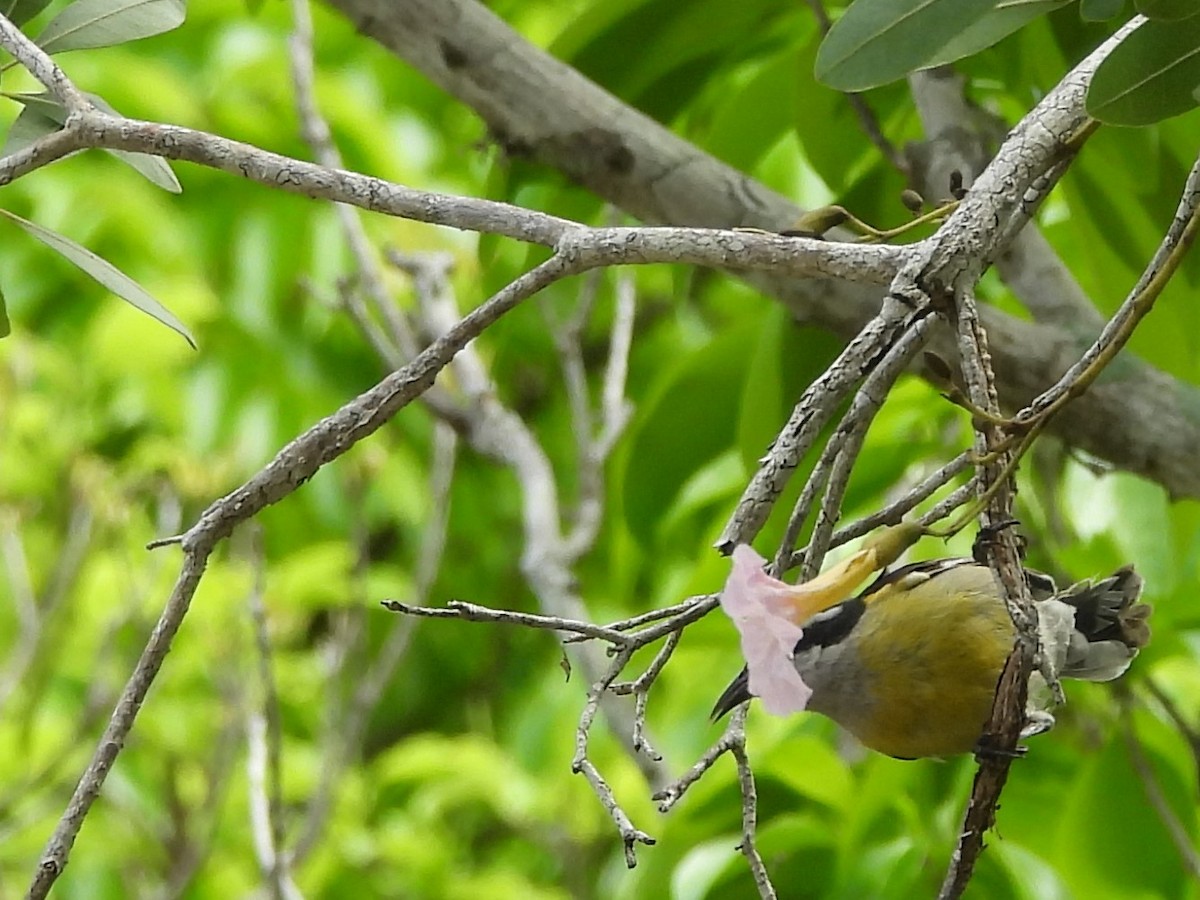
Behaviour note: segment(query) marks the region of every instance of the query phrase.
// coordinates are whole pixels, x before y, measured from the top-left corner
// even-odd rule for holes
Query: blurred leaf
[[[0,5],[0,11],[14,24],[20,26],[38,14],[49,4],[50,0],[4,0]]]
[[[0,215],[12,222],[28,234],[52,249],[104,286],[143,312],[179,333],[195,349],[196,343],[186,326],[139,285],[106,261],[80,245],[60,234],[0,208]]]
[[[750,319],[687,356],[668,375],[654,399],[644,405],[630,434],[629,463],[624,474],[622,489],[627,525],[638,540],[649,547],[664,511],[669,509],[681,489],[698,470],[734,444],[744,369],[750,363],[754,329]],[[695,415],[697,408],[703,408],[702,415]]]
[[[66,109],[47,92],[37,94],[9,94],[10,98],[22,103],[26,108],[18,118],[18,122],[28,112],[36,112],[38,119],[30,119],[19,133],[23,142],[13,149],[20,149],[45,134],[55,131],[66,122]],[[156,186],[173,193],[179,193],[183,190],[166,159],[146,154],[105,149],[105,152],[128,165]],[[114,116],[121,115],[100,96],[90,93],[84,95],[100,110]],[[13,152],[7,148],[13,141],[13,134],[17,127],[15,122],[4,152]],[[54,123],[54,127],[46,129],[44,119]]]
[[[988,13],[994,5],[994,0],[856,0],[832,27],[818,51],[815,72],[817,79],[841,91],[860,91],[887,83],[923,66],[953,38],[965,31]]]
[[[0,289],[0,338],[7,337],[11,332],[11,323],[8,316],[6,303],[2,289]]]
[[[1200,83],[1200,14],[1179,22],[1148,21],[1144,23],[1123,41],[1098,67],[1088,92],[1087,107],[1089,114],[1107,123],[1121,125],[1145,125],[1186,112],[1198,105],[1193,93]]]
[[[1135,5],[1139,13],[1151,19],[1168,20],[1178,20],[1188,18],[1200,14],[1200,6],[1193,0],[1135,0]]]
[[[23,150],[45,135],[58,131],[61,127],[61,122],[47,116],[38,110],[26,106],[9,128],[6,140],[0,155],[6,156]]]
[[[1064,878],[1074,889],[1076,896],[1127,896],[1173,898],[1188,896],[1178,854],[1159,813],[1148,803],[1146,789],[1135,775],[1129,752],[1120,738],[1113,736],[1101,750],[1082,757],[1079,775],[1070,787],[1066,802],[1056,813],[1059,827],[1058,857]],[[1154,778],[1172,813],[1185,828],[1189,838],[1194,838],[1196,812],[1180,765],[1187,766],[1187,759],[1169,759],[1146,743],[1141,748],[1150,765],[1149,777]],[[1168,730],[1164,725],[1147,722],[1158,730]]]
[[[1074,0],[1009,0],[995,4],[995,8],[953,37],[927,61],[926,66],[943,65],[972,55],[995,44],[1035,19],[1070,3]]]
[[[1081,18],[1086,22],[1098,22],[1107,21],[1120,15],[1124,6],[1124,0],[1082,0],[1080,11]]]
[[[51,21],[37,38],[38,45],[48,53],[112,46],[160,34],[178,27],[184,21],[186,14],[186,0],[76,0]]]

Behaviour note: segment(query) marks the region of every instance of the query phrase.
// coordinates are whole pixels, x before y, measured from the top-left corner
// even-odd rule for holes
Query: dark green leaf
[[[927,61],[926,66],[942,65],[974,54],[993,45],[1035,19],[1071,2],[1073,0],[1008,0],[996,4],[995,8],[954,37]]]
[[[1084,22],[1096,22],[1107,21],[1120,15],[1124,6],[1124,0],[1081,0],[1080,15]]]
[[[1107,123],[1122,125],[1145,125],[1186,112],[1197,105],[1192,93],[1200,82],[1200,15],[1178,22],[1148,21],[1124,40],[1099,66],[1089,89],[1087,104],[1089,114]]]
[[[2,290],[0,290],[0,338],[8,336],[11,332],[11,324],[8,317],[5,299]]]
[[[159,34],[176,28],[185,20],[186,8],[184,0],[76,0],[51,21],[38,37],[37,42],[47,53],[111,46]]]
[[[1188,18],[1200,13],[1200,5],[1194,0],[1135,0],[1135,6],[1140,13],[1151,19],[1166,20],[1179,20]]]
[[[0,10],[10,21],[19,26],[30,20],[39,13],[49,4],[50,0],[4,0],[0,5]]]
[[[166,160],[146,154],[106,149],[107,153],[133,168],[158,187],[173,193],[180,193],[182,188]],[[28,113],[35,113],[40,119],[52,122],[55,126],[36,133],[32,129],[32,121],[26,128],[25,143],[13,149],[18,149],[47,133],[57,130],[66,120],[66,109],[46,92],[38,94],[14,94],[8,96],[26,105],[26,111],[18,118],[17,123]],[[100,110],[115,116],[121,115],[102,98],[95,94],[85,93],[86,97]],[[13,131],[10,131],[9,144],[13,139]],[[6,152],[10,152],[6,144]]]
[[[992,10],[995,0],[859,0],[851,5],[826,36],[817,55],[815,75],[821,81],[842,91],[860,91],[889,82],[925,65],[941,52],[942,48]]]
[[[60,234],[0,208],[0,215],[14,223],[28,234],[57,252],[109,290],[121,297],[135,307],[182,335],[194,348],[196,344],[186,326],[139,285],[126,275],[106,261],[89,250]]]

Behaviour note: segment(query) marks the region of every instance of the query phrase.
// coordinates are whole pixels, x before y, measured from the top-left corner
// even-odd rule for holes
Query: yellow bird
[[[824,714],[852,733],[867,747],[897,758],[939,757],[975,751],[990,713],[998,680],[1014,642],[1014,630],[1001,589],[989,568],[966,558],[920,562],[883,573],[860,596],[840,602],[802,622],[803,633],[793,649],[792,664],[812,693],[805,708]],[[1148,639],[1150,606],[1139,602],[1143,582],[1132,567],[1124,567],[1106,579],[1078,584],[1059,593],[1050,577],[1026,569],[1026,579],[1038,607],[1041,642],[1056,672],[1063,677],[1105,682],[1121,675]],[[749,673],[745,668],[719,698],[712,714],[716,719],[751,698]],[[1042,713],[1046,722],[1032,733],[1048,728],[1053,719]]]

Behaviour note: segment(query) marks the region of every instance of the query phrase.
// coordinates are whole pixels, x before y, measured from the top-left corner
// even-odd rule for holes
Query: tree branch
[[[496,140],[511,154],[530,158],[560,171],[645,222],[781,228],[797,220],[800,210],[778,194],[700,151],[525,40],[475,0],[329,0],[366,35],[378,41],[479,113]],[[1140,364],[1117,382],[1097,386],[1052,424],[1051,430],[1071,445],[1164,485],[1174,497],[1200,497],[1200,470],[1194,464],[1194,449],[1200,442],[1200,389]],[[983,312],[1002,401],[1008,410],[1022,407],[1056,379],[1076,357],[1078,344],[1071,330],[1023,321],[987,308]],[[877,292],[835,279],[797,279],[756,276],[747,280],[785,303],[800,320],[822,326],[849,340],[879,309]],[[1082,89],[1100,57],[1095,54],[1078,67],[1065,94],[1057,92],[1038,108],[1060,119],[1082,113]],[[1009,151],[1010,160],[1038,142],[1039,112]],[[939,328],[935,344],[950,359],[950,334]],[[1041,137],[1055,145],[1064,132],[1057,128],[1041,131]],[[1012,199],[1018,206],[1024,197],[1023,187]]]

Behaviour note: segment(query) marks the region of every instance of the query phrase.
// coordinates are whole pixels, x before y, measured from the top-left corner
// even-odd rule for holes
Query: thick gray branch
[[[689,144],[521,38],[475,0],[329,0],[367,35],[380,42],[479,113],[492,133],[510,154],[526,156],[562,172],[644,221],[684,225],[781,227],[795,221],[799,211],[789,201]],[[1056,419],[1050,428],[1073,445],[1123,468],[1161,482],[1173,496],[1200,496],[1200,469],[1194,465],[1194,447],[1200,443],[1200,391],[1134,359],[1121,376],[1094,387]],[[1093,337],[1047,324],[1030,324],[987,308],[983,312],[1003,404],[1010,409],[1022,406],[1055,381]],[[849,340],[879,308],[880,292],[840,280],[752,277],[754,284],[787,304],[804,321],[821,325]],[[1073,119],[1081,87],[1072,81],[1057,111],[1064,121]],[[943,331],[933,342],[948,359],[954,357],[952,339]],[[1038,157],[1034,169],[1050,161],[1034,135],[1029,140]]]

